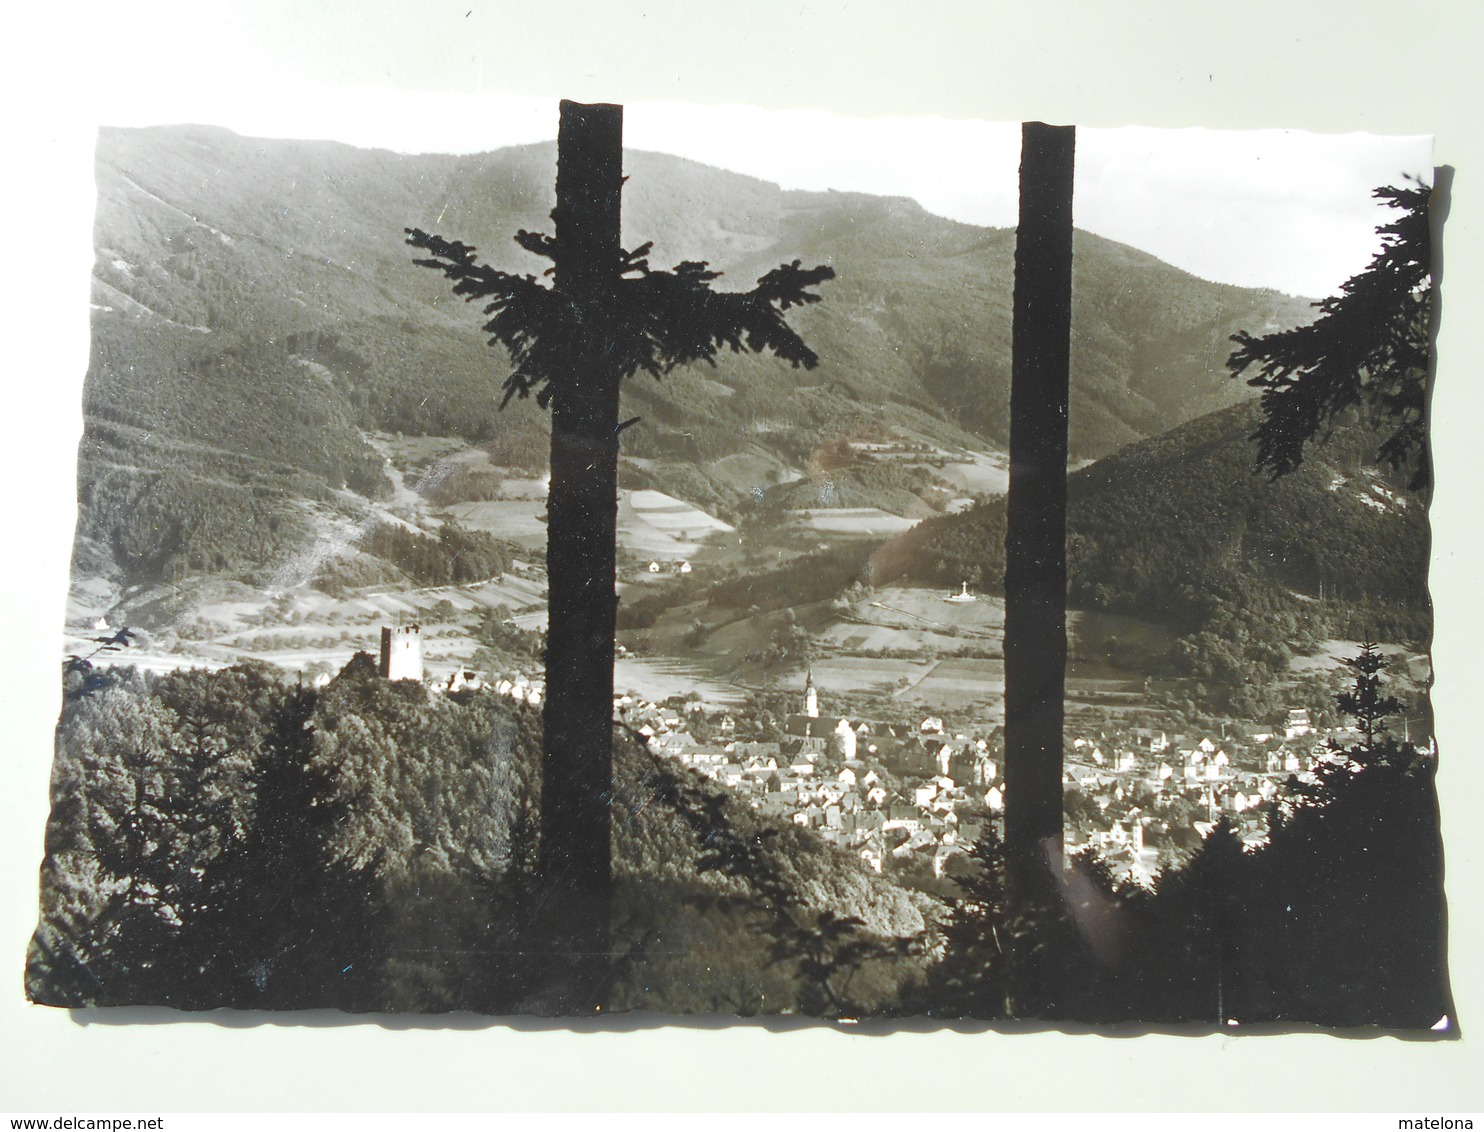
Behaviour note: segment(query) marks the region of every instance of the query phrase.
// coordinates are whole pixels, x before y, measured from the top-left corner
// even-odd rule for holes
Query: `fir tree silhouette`
[[[610,974],[612,711],[615,612],[617,475],[620,432],[637,421],[619,419],[620,383],[641,370],[657,378],[679,365],[713,360],[720,351],[770,351],[795,367],[812,368],[819,359],[783,319],[784,311],[819,299],[809,288],[835,275],[831,267],[802,268],[798,260],[769,271],[749,292],[713,292],[719,274],[700,262],[683,262],[667,273],[649,268],[650,244],[626,252],[619,243],[622,170],[622,107],[561,103],[554,236],[521,231],[514,238],[521,247],[552,262],[553,286],[478,264],[471,247],[411,228],[407,242],[432,254],[418,263],[441,270],[467,300],[484,300],[491,343],[507,348],[515,368],[505,382],[505,400],[532,396],[552,413],[547,570],[549,601],[539,868],[548,927],[547,1013],[591,1012],[604,1006]]]
[[[1446,974],[1442,846],[1434,781],[1437,762],[1431,753],[1391,735],[1387,720],[1404,706],[1383,689],[1388,661],[1373,642],[1363,642],[1359,653],[1345,662],[1354,674],[1351,688],[1336,698],[1340,709],[1356,718],[1356,742],[1332,741],[1309,781],[1300,781],[1295,812],[1273,827],[1248,887],[1248,939],[1255,958],[1271,946],[1284,961],[1270,970],[1278,977],[1251,1006],[1251,1016],[1349,1026],[1366,1025],[1425,1029],[1452,1012]]]
[[[382,969],[386,907],[377,875],[379,861],[346,861],[334,844],[342,824],[359,800],[342,795],[338,770],[315,755],[314,738],[315,691],[302,688],[287,689],[272,713],[263,752],[250,773],[253,815],[241,838],[211,862],[203,886],[202,905],[188,923],[196,952],[208,956],[204,982],[212,1005],[277,1009],[323,1006],[362,1011],[383,1007]],[[351,664],[339,679],[359,678]]]
[[[1063,847],[1062,754],[1066,645],[1066,485],[1071,301],[1074,128],[1027,123],[1023,126],[1012,333],[1011,422],[1005,570],[1005,845],[1010,895],[1026,914],[1054,907],[1061,900]],[[1013,996],[1019,1016],[1035,1016],[1049,1009],[1055,978],[1047,952],[1022,941],[1022,956],[1011,965],[1018,985]]]
[[[336,838],[356,799],[344,797],[336,768],[315,755],[315,692],[286,688],[261,671],[246,667],[214,673],[182,672],[147,680],[133,674],[82,706],[117,727],[125,734],[114,781],[69,784],[48,829],[48,898],[28,961],[27,992],[34,1001],[66,1006],[152,1004],[199,1010],[217,1007],[372,1009],[382,1005],[383,930],[386,917],[376,861],[347,862],[336,849]],[[84,853],[105,898],[79,915],[61,895],[63,854]]]
[[[1262,390],[1263,419],[1253,437],[1258,445],[1257,465],[1278,477],[1301,465],[1305,446],[1349,411],[1359,411],[1392,430],[1379,447],[1378,458],[1393,468],[1412,467],[1414,490],[1428,485],[1425,413],[1430,360],[1431,268],[1430,188],[1418,181],[1410,186],[1377,188],[1371,194],[1401,215],[1376,229],[1382,243],[1367,268],[1343,283],[1338,294],[1315,304],[1321,315],[1312,324],[1259,337],[1244,331],[1232,336],[1237,346],[1226,364],[1235,377],[1257,367],[1247,383]]]
[[[1214,1025],[1273,1023],[1428,1030],[1453,1013],[1446,972],[1441,849],[1431,755],[1389,735],[1385,719],[1401,706],[1381,685],[1387,660],[1372,643],[1347,662],[1356,678],[1337,702],[1357,718],[1357,742],[1334,741],[1314,770],[1291,780],[1289,798],[1269,813],[1266,844],[1245,849],[1230,818],[1222,817],[1184,869],[1160,875],[1154,896],[1139,910],[1150,931],[1142,965],[1141,1018],[1198,1021]]]

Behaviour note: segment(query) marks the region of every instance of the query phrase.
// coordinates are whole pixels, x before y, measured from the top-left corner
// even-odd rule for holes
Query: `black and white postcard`
[[[1441,857],[1432,715],[1428,417],[1437,221],[1430,139],[1269,131],[1103,129],[509,99],[498,128],[426,134],[389,115],[351,136],[251,133],[208,122],[101,130],[84,431],[40,917],[25,970],[36,1003],[399,1013],[793,1015],[890,1025],[955,1020],[1221,1029],[1311,1026],[1452,1034]]]

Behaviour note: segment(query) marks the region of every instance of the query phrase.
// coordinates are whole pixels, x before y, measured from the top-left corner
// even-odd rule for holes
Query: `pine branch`
[[[1426,485],[1424,416],[1429,359],[1428,327],[1431,253],[1427,187],[1419,183],[1414,187],[1382,187],[1372,194],[1402,215],[1377,229],[1382,244],[1365,270],[1343,283],[1339,294],[1315,304],[1320,316],[1308,325],[1259,337],[1243,331],[1231,337],[1236,346],[1226,364],[1233,376],[1246,376],[1248,385],[1262,390],[1263,419],[1251,438],[1258,444],[1257,466],[1278,478],[1300,467],[1308,441],[1325,436],[1344,412],[1359,409],[1367,414],[1372,425],[1393,430],[1380,444],[1377,458],[1395,470],[1415,462],[1414,489]]]
[[[784,311],[821,301],[812,288],[836,275],[832,267],[822,265],[805,269],[799,259],[769,271],[747,292],[716,292],[710,285],[722,275],[701,261],[684,261],[668,272],[649,268],[650,243],[619,253],[613,276],[617,287],[581,310],[559,292],[531,275],[506,274],[477,261],[474,247],[409,227],[407,244],[429,251],[433,258],[413,260],[417,265],[437,269],[454,282],[453,292],[467,300],[489,299],[483,310],[490,345],[505,347],[515,367],[503,384],[502,407],[512,399],[534,396],[543,408],[570,367],[576,342],[600,343],[604,358],[623,379],[642,371],[658,378],[677,367],[701,361],[714,366],[718,352],[771,352],[795,368],[813,369],[819,358],[786,322]],[[514,238],[520,248],[558,263],[563,253],[558,240],[521,229]]]

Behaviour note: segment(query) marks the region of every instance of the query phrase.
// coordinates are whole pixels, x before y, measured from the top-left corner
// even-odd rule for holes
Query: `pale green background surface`
[[[1478,317],[1484,298],[1484,133],[1478,125],[1480,16],[1462,1],[1415,8],[1366,2],[938,3],[512,3],[379,1],[373,3],[75,4],[11,18],[6,83],[11,166],[4,178],[10,266],[3,276],[8,355],[3,473],[10,513],[0,695],[6,738],[0,758],[0,1111],[595,1109],[1336,1109],[1445,1113],[1481,1108],[1481,916],[1477,808],[1484,779],[1476,749],[1484,640],[1475,589],[1482,542],[1474,528],[1481,459]],[[91,127],[150,88],[184,121],[224,93],[246,100],[276,84],[312,82],[512,92],[590,100],[671,100],[1007,120],[1435,134],[1437,162],[1458,168],[1445,244],[1444,315],[1434,425],[1437,471],[1433,584],[1437,600],[1436,691],[1456,1002],[1469,1035],[1457,1042],[1343,1041],[1320,1035],[1197,1038],[928,1033],[877,1037],[816,1027],[775,1034],[757,1026],[572,1034],[569,1030],[226,1022],[103,1025],[23,1003],[19,969],[34,919],[52,729],[59,704],[56,665],[72,524],[91,255]]]

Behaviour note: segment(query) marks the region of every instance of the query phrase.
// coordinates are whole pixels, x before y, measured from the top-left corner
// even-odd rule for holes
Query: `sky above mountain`
[[[1415,175],[1431,179],[1432,138],[1266,131],[1165,130],[1131,127],[1079,130],[1075,208],[1077,226],[1146,251],[1205,279],[1317,297],[1327,295],[1366,265],[1376,248],[1375,228],[1387,215],[1370,197],[1371,189]],[[1015,225],[1019,124],[936,118],[851,118],[815,110],[769,111],[754,107],[632,102],[626,106],[625,141],[630,148],[670,153],[775,182],[785,188],[846,190],[911,197],[935,214],[977,225],[1007,227]],[[222,125],[249,136],[326,139],[405,152],[471,153],[553,138],[557,120],[556,100],[509,95],[460,96],[369,88],[277,88],[253,99],[193,97],[189,112],[169,98],[134,97],[110,108],[108,124],[125,126],[191,121]]]

